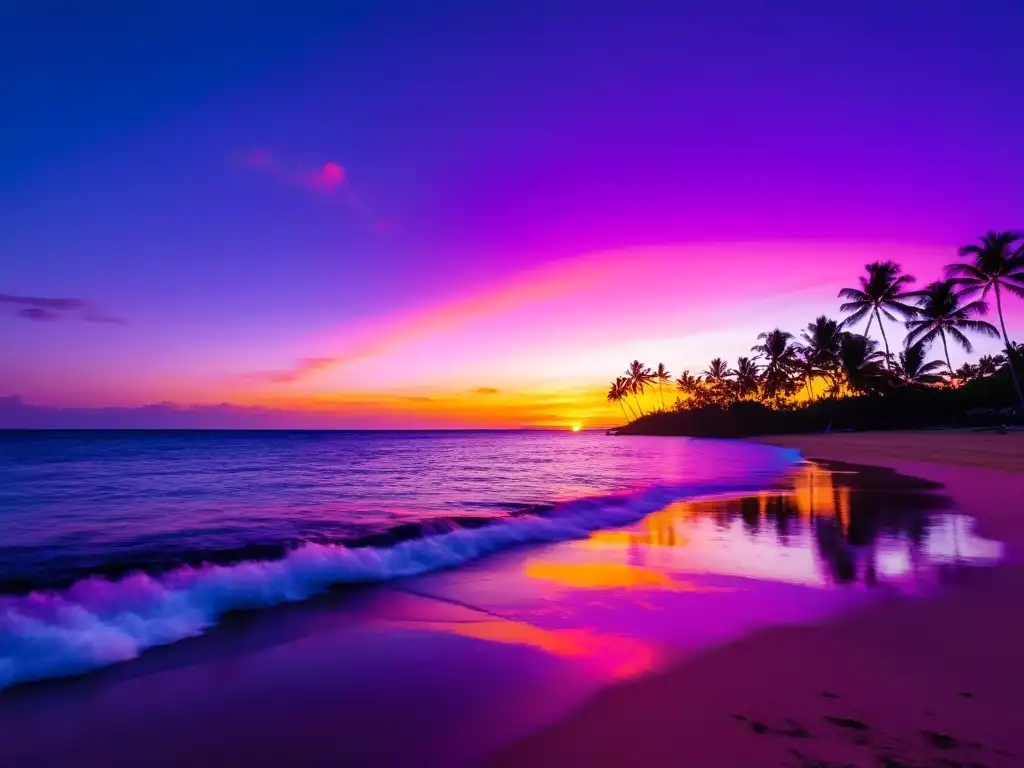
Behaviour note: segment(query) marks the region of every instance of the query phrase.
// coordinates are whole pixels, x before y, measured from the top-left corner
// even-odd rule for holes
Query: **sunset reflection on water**
[[[778,580],[820,586],[847,583],[873,584],[879,581],[923,577],[957,562],[992,562],[1001,556],[1001,545],[974,536],[970,519],[947,509],[943,498],[930,487],[909,479],[873,475],[806,462],[794,470],[783,487],[749,495],[698,499],[673,503],[630,528],[597,531],[575,548],[601,554],[600,562],[618,559],[651,573],[705,573]],[[652,586],[659,580],[646,577]]]
[[[673,503],[627,528],[598,531],[583,540],[526,550],[492,566],[482,563],[478,572],[433,577],[432,583],[447,585],[460,602],[487,611],[466,622],[434,621],[419,626],[485,642],[527,647],[581,664],[605,678],[620,679],[640,674],[683,652],[732,639],[759,627],[819,620],[893,590],[910,593],[935,589],[963,564],[994,564],[1002,555],[1002,545],[973,535],[971,520],[952,511],[936,486],[882,470],[800,464],[778,487],[747,495],[710,497]]]

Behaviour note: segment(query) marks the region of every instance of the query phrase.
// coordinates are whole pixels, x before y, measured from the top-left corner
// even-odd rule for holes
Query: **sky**
[[[924,283],[937,278],[961,245],[992,229],[1024,228],[1024,47],[1007,43],[1024,25],[1024,5],[1014,2],[927,0],[843,3],[712,0],[705,2],[291,2],[104,2],[91,4],[13,0],[0,7],[0,424],[34,420],[52,426],[240,426],[390,428],[609,425],[621,420],[603,398],[609,382],[631,359],[699,372],[713,356],[747,355],[758,333],[778,326],[795,333],[819,314],[838,315],[837,291],[856,282],[865,262],[893,258]],[[1024,339],[1024,301],[1005,307],[1010,334]],[[996,342],[979,341],[976,353],[997,351]]]

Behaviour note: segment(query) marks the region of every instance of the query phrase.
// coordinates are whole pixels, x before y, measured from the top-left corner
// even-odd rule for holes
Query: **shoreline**
[[[940,757],[990,765],[1016,764],[992,750],[1024,752],[1006,725],[1024,717],[1014,698],[1024,682],[1015,670],[1017,649],[1003,616],[1007,602],[1024,595],[1024,571],[1008,567],[985,572],[950,570],[950,592],[937,599],[885,597],[886,589],[816,589],[754,577],[745,581],[713,569],[701,576],[701,550],[693,540],[673,543],[689,571],[660,570],[672,519],[654,512],[638,530],[613,529],[591,548],[579,541],[530,547],[494,555],[471,566],[232,619],[208,634],[148,652],[137,660],[66,681],[53,681],[0,693],[0,751],[19,764],[202,764],[214,762],[401,765],[473,765],[490,758],[498,764],[876,765],[881,740],[891,756],[907,753],[894,739],[921,741],[921,730],[954,739],[957,745],[939,750]],[[924,725],[870,709],[879,700],[892,699],[911,712],[923,696],[935,711]],[[869,733],[821,721],[827,716],[868,724]],[[938,677],[927,660],[937,655],[954,659]],[[880,491],[892,486],[885,473],[867,473]],[[998,472],[987,490],[1007,489],[1007,472]],[[667,624],[682,625],[685,639],[661,633]],[[967,468],[963,481],[969,488],[980,470]],[[869,471],[872,459],[845,460]],[[902,483],[934,494],[934,484]],[[930,464],[923,471],[948,473],[948,466]]]
[[[1004,564],[992,569],[954,569],[943,594],[920,599],[891,598],[816,625],[765,629],[683,659],[669,669],[603,691],[571,716],[506,748],[489,762],[493,765],[624,764],[726,766],[887,766],[1024,765],[1024,706],[1019,693],[1024,687],[1017,640],[1024,623],[1011,609],[1024,599],[1024,568],[1012,559],[1024,549],[1024,517],[1019,510],[1020,491],[1024,490],[1024,435],[905,432],[764,437],[757,441],[797,449],[808,459],[869,465],[936,482],[959,509],[973,516],[980,531],[1005,543],[1007,554]]]

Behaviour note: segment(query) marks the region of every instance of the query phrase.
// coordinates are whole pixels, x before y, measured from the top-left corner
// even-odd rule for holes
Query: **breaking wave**
[[[35,591],[24,595],[0,597],[0,689],[22,682],[71,675],[134,658],[144,650],[202,634],[227,613],[301,601],[336,586],[375,583],[453,567],[519,545],[585,538],[593,530],[630,524],[678,499],[718,493],[752,491],[765,487],[762,482],[657,486],[630,495],[576,500],[551,509],[499,518],[484,524],[402,540],[387,546],[348,546],[339,544],[305,543],[274,559],[220,564],[186,565],[158,574],[135,572],[116,580],[101,576],[86,577],[61,590]]]

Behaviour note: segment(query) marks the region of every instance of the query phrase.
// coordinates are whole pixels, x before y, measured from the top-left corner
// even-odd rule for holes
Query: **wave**
[[[76,674],[137,657],[143,650],[203,634],[229,612],[248,610],[301,601],[337,586],[376,583],[453,567],[514,546],[584,538],[594,530],[631,524],[679,499],[710,494],[755,491],[765,486],[763,478],[760,482],[690,484],[683,486],[657,486],[626,496],[583,499],[562,504],[547,512],[529,512],[441,533],[422,535],[385,546],[351,546],[310,542],[297,547],[276,559],[221,564],[187,565],[159,574],[136,572],[115,581],[103,576],[87,577],[62,590],[35,591],[25,595],[0,597],[0,689],[22,682]]]
[[[39,548],[28,550],[37,560],[18,569],[10,569],[0,577],[0,595],[27,594],[35,591],[64,589],[85,578],[99,576],[114,581],[139,571],[157,575],[185,566],[228,565],[255,560],[268,561],[280,559],[299,547],[312,543],[357,548],[369,547],[386,548],[406,541],[489,525],[499,520],[526,515],[550,513],[556,506],[552,504],[497,503],[489,506],[499,511],[495,514],[428,517],[417,521],[405,522],[380,530],[348,534],[320,534],[262,541],[250,541],[240,545],[214,548],[180,549],[176,542],[168,541],[166,547],[156,548],[152,544],[125,552],[110,552],[41,557],[36,552]],[[26,554],[17,547],[0,547],[0,561],[6,555]]]

